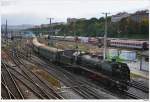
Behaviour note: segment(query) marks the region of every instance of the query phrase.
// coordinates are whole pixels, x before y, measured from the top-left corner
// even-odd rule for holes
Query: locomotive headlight
[[[121,65],[119,63],[118,67],[121,68]]]
[[[121,82],[117,81],[115,82],[118,84]]]

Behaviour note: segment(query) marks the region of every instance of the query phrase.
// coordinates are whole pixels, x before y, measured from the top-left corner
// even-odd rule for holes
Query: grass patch
[[[54,77],[45,71],[37,68],[33,68],[32,66],[32,72],[36,74],[37,76],[41,77],[49,82],[50,84],[51,85],[55,87],[56,87],[60,88],[61,86],[59,80],[58,80]]]
[[[131,71],[130,76],[130,77],[135,78],[142,78],[140,77],[147,79],[149,78],[142,76],[138,74],[132,73]]]

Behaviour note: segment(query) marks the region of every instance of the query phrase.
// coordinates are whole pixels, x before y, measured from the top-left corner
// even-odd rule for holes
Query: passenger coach
[[[128,40],[110,40],[110,41],[109,45],[113,47],[118,47],[127,48],[140,49],[144,49],[145,50],[149,48],[149,44],[148,41],[142,41]]]

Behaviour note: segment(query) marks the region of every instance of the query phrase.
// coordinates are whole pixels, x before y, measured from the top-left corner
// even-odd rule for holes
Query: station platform
[[[133,68],[130,68],[130,72],[131,76],[135,76],[143,78],[149,80],[149,72],[147,71],[138,70]]]

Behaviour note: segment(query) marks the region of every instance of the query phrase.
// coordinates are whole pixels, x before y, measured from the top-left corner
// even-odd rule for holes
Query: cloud
[[[16,0],[1,0],[1,6],[7,6],[12,5],[16,3]]]
[[[5,0],[8,1],[2,5],[2,15],[6,15],[11,16],[12,14],[14,18],[14,15],[21,17],[21,15],[29,17],[34,16],[36,16],[37,20],[42,18],[44,19],[47,17],[59,18],[76,17],[78,18],[83,17],[87,18],[94,17],[98,17],[102,16],[101,12],[109,12],[112,14],[123,11],[126,11],[133,12],[139,9],[149,8],[149,0],[103,0],[105,1],[99,0]],[[34,20],[36,20],[35,18]]]

